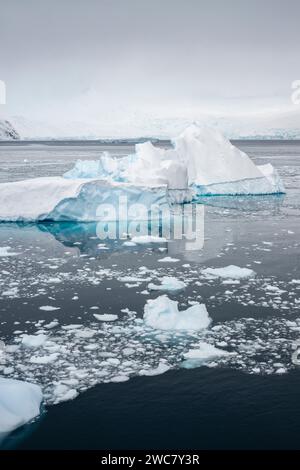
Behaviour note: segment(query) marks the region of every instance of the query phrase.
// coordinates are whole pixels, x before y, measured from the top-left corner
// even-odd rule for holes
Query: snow
[[[8,433],[25,424],[39,415],[40,411],[40,406],[43,398],[41,388],[37,385],[31,383],[10,379],[0,377],[0,433]]]
[[[169,299],[166,294],[154,299],[148,300],[144,308],[144,320],[147,325],[153,328],[163,330],[199,330],[207,328],[210,324],[211,320],[204,304],[197,303],[183,311],[178,311],[178,302]]]
[[[160,285],[157,285],[153,283],[149,283],[148,285],[148,289],[151,290],[176,291],[181,290],[185,288],[186,284],[182,281],[179,280],[175,277],[167,276],[163,276]]]
[[[237,266],[233,265],[229,265],[229,266],[221,268],[207,268],[202,270],[202,274],[210,276],[223,278],[226,279],[245,279],[255,277],[255,273],[253,270],[246,268],[241,268]]]

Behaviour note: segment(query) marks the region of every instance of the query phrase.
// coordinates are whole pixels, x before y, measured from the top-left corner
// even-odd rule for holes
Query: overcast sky
[[[7,87],[7,101],[6,110],[10,113],[38,117],[84,113],[93,115],[105,108],[129,107],[153,110],[166,108],[179,111],[183,109],[196,108],[204,111],[241,110],[245,112],[290,105],[291,82],[300,78],[300,0],[0,0],[0,79],[5,80]]]

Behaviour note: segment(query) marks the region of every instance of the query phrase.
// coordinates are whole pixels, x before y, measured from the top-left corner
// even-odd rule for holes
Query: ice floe
[[[159,285],[153,283],[149,283],[148,285],[148,289],[151,290],[173,291],[183,290],[186,286],[186,284],[182,281],[180,280],[175,277],[169,276],[164,276],[161,280],[161,284]]]
[[[237,280],[240,279],[245,279],[253,277],[255,277],[255,273],[253,270],[246,268],[242,268],[234,265],[230,265],[230,266],[219,268],[206,268],[202,270],[202,274],[215,277],[220,277],[220,278]]]
[[[211,321],[206,308],[204,304],[197,303],[183,311],[178,311],[178,302],[170,299],[165,294],[155,299],[148,300],[145,306],[144,313],[144,319],[145,323],[153,328],[164,330],[200,330],[208,327]]]

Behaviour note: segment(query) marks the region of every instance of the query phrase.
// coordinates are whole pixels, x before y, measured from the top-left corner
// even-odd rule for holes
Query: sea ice
[[[228,279],[245,279],[253,277],[255,277],[255,273],[253,270],[246,268],[241,268],[237,266],[231,265],[229,265],[229,266],[221,268],[207,268],[202,270],[202,274],[217,277]]]
[[[197,303],[183,311],[178,311],[178,302],[169,299],[165,294],[155,299],[148,300],[144,308],[144,320],[147,325],[152,327],[152,328],[164,330],[199,330],[207,328],[211,322],[211,320],[204,304]]]
[[[29,335],[25,334],[22,338],[22,344],[24,347],[37,348],[43,345],[47,339],[47,336],[43,334],[35,335]]]
[[[148,285],[148,289],[153,290],[174,291],[183,290],[186,286],[186,284],[175,277],[163,276],[161,282],[161,284],[159,285],[153,283],[149,283]]]
[[[182,364],[182,367],[187,368],[192,368],[201,366],[207,362],[223,356],[227,356],[233,354],[229,352],[218,348],[217,348],[210,344],[205,342],[199,342],[197,345],[197,349],[191,349],[186,353],[184,355],[185,360]]]
[[[43,398],[41,388],[37,385],[30,383],[12,379],[0,378],[0,433],[8,433],[25,424],[39,415],[40,411],[40,406]]]
[[[11,252],[10,249],[12,249],[8,246],[3,246],[5,247],[0,247],[0,257],[14,256],[18,254],[19,253]]]
[[[118,319],[118,316],[113,314],[93,314],[94,317],[99,321],[108,322],[110,322],[114,321]]]

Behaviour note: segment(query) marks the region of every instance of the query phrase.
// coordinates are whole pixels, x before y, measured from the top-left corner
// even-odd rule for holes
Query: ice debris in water
[[[207,328],[210,324],[211,320],[204,304],[197,303],[183,311],[178,311],[178,302],[170,299],[165,294],[155,299],[148,300],[144,309],[144,319],[145,323],[153,328],[164,330],[198,330]]]
[[[0,435],[10,432],[32,420],[39,415],[41,402],[43,397],[41,389],[38,385],[26,382],[10,379],[0,377]]]
[[[211,276],[216,277],[232,279],[245,279],[253,277],[255,277],[255,272],[252,270],[247,268],[243,268],[233,265],[231,265],[226,267],[220,268],[206,268],[202,270],[202,274]]]
[[[153,283],[149,283],[148,286],[148,290],[176,291],[180,290],[185,289],[186,285],[183,281],[181,281],[175,277],[169,276],[163,276],[161,280],[161,284],[159,285]]]
[[[93,314],[93,315],[98,321],[109,322],[114,321],[118,319],[118,316],[113,314]]]

